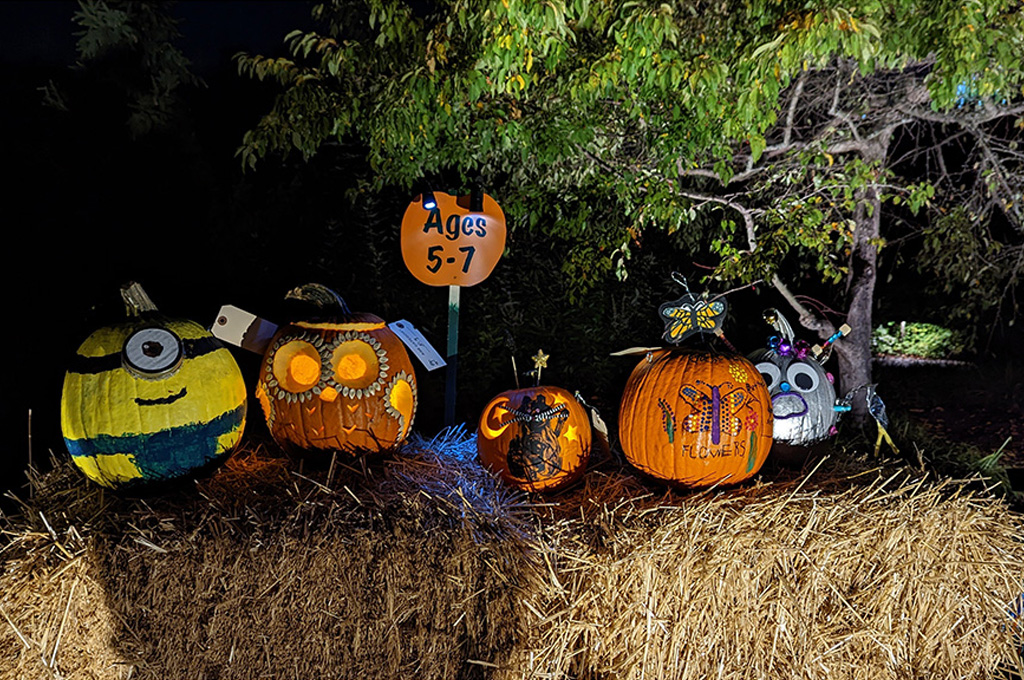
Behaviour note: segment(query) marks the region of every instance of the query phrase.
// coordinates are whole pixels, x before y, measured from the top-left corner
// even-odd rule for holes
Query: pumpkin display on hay
[[[659,480],[692,488],[701,488],[723,483],[734,484],[749,479],[760,470],[771,448],[773,423],[770,398],[765,385],[751,362],[738,354],[722,353],[712,349],[684,349],[676,347],[644,350],[645,355],[627,379],[619,409],[619,440],[628,461],[642,472]],[[727,307],[724,299],[706,301],[691,294],[688,289],[682,299],[661,305],[659,312],[666,322],[665,340],[677,344],[692,335],[712,332],[724,340],[721,327]]]
[[[582,476],[591,452],[592,436],[589,415],[573,394],[563,388],[538,385],[534,387],[520,388],[503,392],[489,401],[482,411],[477,431],[477,447],[480,461],[512,486],[530,492],[549,492],[564,488]],[[538,383],[540,372],[548,357],[540,351],[535,358]]]
[[[417,384],[411,360],[402,342],[380,317],[366,313],[353,313],[336,293],[319,284],[308,284],[290,291],[287,298],[313,303],[321,312],[313,318],[294,321],[279,328],[270,342],[260,368],[256,392],[273,439],[285,449],[377,452],[392,449],[404,441],[411,429],[417,406]]]
[[[130,282],[121,289],[129,320],[97,329],[80,345],[64,378],[61,401],[61,424],[64,440],[73,462],[88,478],[104,486],[119,489],[181,478],[226,457],[241,439],[246,417],[246,390],[241,373],[231,353],[204,328],[194,321],[163,316],[139,284]]]
[[[787,458],[800,457],[800,450],[817,445],[836,433],[836,424],[839,418],[833,376],[823,368],[823,363],[830,356],[830,352],[815,354],[806,342],[794,339],[793,329],[782,314],[773,308],[765,311],[765,319],[779,333],[769,338],[766,349],[752,353],[749,357],[763,378],[769,391],[774,419],[773,436],[776,455]]]

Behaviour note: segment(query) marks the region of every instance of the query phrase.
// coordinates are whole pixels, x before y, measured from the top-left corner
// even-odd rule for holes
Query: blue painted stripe
[[[136,465],[145,480],[164,480],[182,476],[204,465],[223,453],[218,447],[218,437],[239,429],[244,423],[246,408],[244,403],[235,409],[227,412],[206,423],[196,423],[145,434],[122,436],[101,435],[88,439],[65,439],[66,446],[73,457],[90,457],[98,455],[134,454]]]

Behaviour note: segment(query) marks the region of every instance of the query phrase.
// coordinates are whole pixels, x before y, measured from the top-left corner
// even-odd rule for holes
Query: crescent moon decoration
[[[495,439],[501,436],[502,434],[513,421],[512,418],[505,422],[494,422],[495,416],[499,414],[499,408],[508,414],[509,410],[508,407],[509,401],[507,398],[495,403],[493,407],[488,411],[487,417],[482,420],[480,427],[482,434],[489,439]]]

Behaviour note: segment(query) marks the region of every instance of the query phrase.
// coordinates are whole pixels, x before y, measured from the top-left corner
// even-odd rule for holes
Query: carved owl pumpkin
[[[376,452],[392,449],[405,440],[411,429],[417,406],[417,387],[413,366],[402,342],[381,318],[372,314],[352,313],[334,292],[317,284],[308,284],[289,293],[287,297],[311,302],[330,312],[314,319],[293,322],[281,327],[270,342],[261,365],[256,393],[263,409],[268,427],[275,441],[285,449],[326,450]]]
[[[572,394],[562,387],[540,386],[502,392],[485,406],[480,419],[477,435],[478,454],[482,463],[500,475],[503,480],[513,486],[531,492],[550,492],[569,485],[583,474],[590,454],[592,437],[588,414]]]
[[[649,352],[634,369],[626,383],[619,411],[619,440],[627,459],[638,470],[660,480],[692,488],[708,487],[718,483],[734,484],[750,478],[760,470],[772,446],[772,412],[768,392],[756,369],[745,357],[697,350],[662,349]]]

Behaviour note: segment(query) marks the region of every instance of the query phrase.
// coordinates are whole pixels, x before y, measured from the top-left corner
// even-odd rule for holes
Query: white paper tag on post
[[[446,366],[446,362],[427,340],[419,330],[406,320],[399,320],[388,324],[389,328],[400,338],[407,347],[429,371]]]
[[[264,353],[278,327],[277,325],[239,308],[230,305],[226,305],[221,307],[216,320],[211,329],[211,333],[222,341],[259,354]]]

